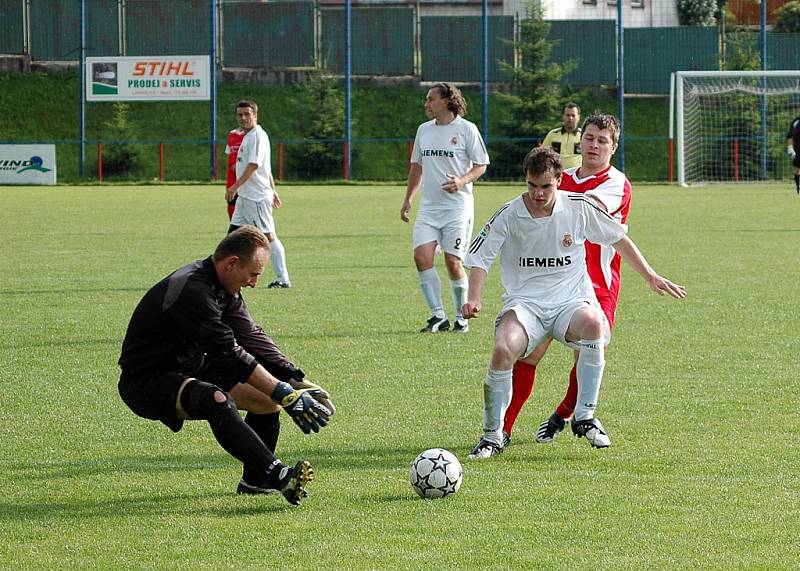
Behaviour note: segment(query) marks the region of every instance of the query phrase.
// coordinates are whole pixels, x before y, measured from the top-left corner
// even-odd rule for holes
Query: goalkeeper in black
[[[263,233],[253,226],[244,226],[225,236],[211,256],[178,269],[151,288],[140,301],[131,318],[122,347],[119,392],[124,402],[139,416],[161,422],[176,433],[187,419],[207,420],[218,443],[245,466],[237,493],[268,493],[279,491],[291,504],[298,504],[306,494],[306,486],[313,476],[311,464],[302,459],[292,467],[284,465],[274,454],[279,434],[279,414],[282,407],[305,433],[316,432],[327,425],[334,408],[326,391],[306,380],[303,372],[292,364],[260,327],[255,324],[240,294],[242,287],[255,287],[269,257],[269,245]],[[248,411],[243,420],[239,410]]]
[[[800,117],[796,117],[790,124],[787,136],[787,153],[792,160],[794,168],[794,179],[797,193],[800,194]]]

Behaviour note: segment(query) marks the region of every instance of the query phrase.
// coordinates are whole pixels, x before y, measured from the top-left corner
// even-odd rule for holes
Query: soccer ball
[[[420,497],[432,499],[445,497],[455,494],[459,489],[462,483],[463,476],[461,464],[455,455],[448,451],[440,448],[433,448],[420,453],[412,463],[410,470],[410,483]]]

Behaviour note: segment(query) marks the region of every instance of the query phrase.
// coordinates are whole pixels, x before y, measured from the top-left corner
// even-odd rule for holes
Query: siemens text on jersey
[[[542,257],[519,257],[519,267],[561,267],[571,265],[571,260],[570,256],[565,256],[563,257],[550,257],[546,258]]]
[[[449,157],[451,158],[455,156],[454,151],[441,149],[422,149],[421,154],[424,158],[429,156],[434,157]]]

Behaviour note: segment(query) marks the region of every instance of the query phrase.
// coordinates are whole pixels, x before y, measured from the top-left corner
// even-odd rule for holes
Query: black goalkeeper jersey
[[[787,139],[792,139],[794,150],[800,154],[800,117],[796,117],[790,124],[787,135]]]
[[[222,288],[210,257],[180,268],[152,287],[144,296],[133,313],[122,346],[122,352],[119,361],[123,376],[138,377],[169,372],[181,372],[215,384],[224,378],[230,381],[245,382],[259,362],[280,381],[302,374],[283,354],[269,337],[255,324],[240,294],[231,295]]]

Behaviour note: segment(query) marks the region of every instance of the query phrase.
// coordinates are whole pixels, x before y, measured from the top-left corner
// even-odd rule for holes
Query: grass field
[[[534,444],[535,428],[552,410],[564,390],[571,354],[555,344],[539,369],[535,394],[518,421],[513,445],[500,457],[475,465],[465,459],[480,433],[483,376],[491,347],[493,314],[500,308],[500,288],[494,271],[485,292],[484,315],[465,336],[415,334],[426,316],[411,259],[410,228],[399,221],[402,186],[286,187],[277,217],[295,287],[290,290],[248,290],[245,295],[252,312],[289,356],[334,395],[339,412],[320,435],[305,436],[285,417],[278,452],[287,462],[307,455],[317,474],[306,503],[294,509],[278,497],[240,497],[233,493],[241,468],[218,447],[205,423],[191,423],[179,434],[133,415],[118,398],[116,360],[130,313],[147,288],[178,266],[209,253],[227,227],[221,186],[0,188],[2,283],[0,290],[0,469],[4,483],[0,509],[0,567],[10,569],[425,569],[795,569],[800,558],[800,449],[798,305],[800,282],[800,199],[789,186],[677,188],[645,186],[636,187],[629,232],[658,271],[687,286],[689,297],[681,302],[652,295],[639,277],[627,269],[598,413],[614,443],[601,452],[565,433],[549,447]],[[408,483],[408,465],[419,451],[436,446],[451,450],[464,462],[464,484],[457,496],[436,502],[419,500]],[[477,227],[520,186],[478,186]]]

